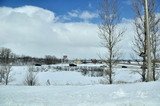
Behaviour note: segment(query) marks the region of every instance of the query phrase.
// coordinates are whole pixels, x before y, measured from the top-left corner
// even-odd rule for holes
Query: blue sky
[[[0,6],[15,7],[19,7],[27,5],[36,6],[46,9],[47,9],[54,12],[57,15],[63,15],[67,14],[67,12],[75,10],[83,11],[85,10],[93,12],[97,12],[97,8],[98,10],[100,0],[0,0],[1,2],[0,1]],[[124,18],[133,18],[132,9],[130,4],[130,0],[120,0],[121,9],[120,7],[121,15],[121,17]]]
[[[62,16],[67,15],[67,13],[72,11],[77,10],[80,12],[85,11],[93,12],[94,13],[98,13],[99,4],[101,0],[0,0],[0,7],[6,6],[8,7],[12,7],[14,8],[28,5],[40,7],[54,12],[57,16]],[[120,6],[120,15],[121,19],[124,18],[129,19],[133,19],[134,15],[134,14],[132,10],[131,1],[133,0],[119,0]],[[98,17],[96,17],[90,22],[99,22]],[[73,23],[75,21],[83,21],[76,18],[72,19]],[[160,0],[156,0],[158,4],[160,1]],[[66,20],[65,20],[66,22],[68,21]],[[160,10],[160,7],[159,8]]]

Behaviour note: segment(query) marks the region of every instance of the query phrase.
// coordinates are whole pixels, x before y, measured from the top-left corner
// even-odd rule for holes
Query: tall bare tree
[[[156,10],[159,5],[160,7],[160,3],[156,3],[156,0],[149,0],[149,18],[150,24],[149,22],[150,28],[151,39],[152,51],[152,61],[153,65],[152,69],[153,73],[153,78],[155,82],[156,78],[155,76],[156,76],[155,70],[156,66],[157,59],[158,61],[159,55],[158,55],[160,52],[160,32],[159,34],[160,28],[159,29],[160,21],[160,17],[156,17]]]
[[[4,81],[6,85],[7,85],[10,80],[11,80],[11,76],[10,71],[11,73],[11,67],[12,67],[10,63],[11,63],[14,56],[13,55],[13,54],[10,49],[6,48],[0,48],[0,60],[1,64],[0,69],[0,82]]]
[[[147,44],[146,43],[147,41],[145,21],[146,22],[144,15],[144,0],[132,0],[132,3],[133,9],[135,13],[135,18],[134,22],[136,31],[136,33],[134,37],[134,50],[136,54],[142,57],[142,74],[141,72],[142,77],[142,81],[146,81],[146,63],[147,65],[146,58],[146,48]],[[160,37],[158,33],[158,25],[160,21],[160,20],[157,16],[156,18],[156,1],[154,0],[148,0],[149,18],[149,25],[151,41],[152,51],[151,49],[152,55],[152,64],[153,78],[155,81],[155,72],[156,62],[159,50],[158,50],[160,43]]]
[[[123,36],[124,31],[118,31],[118,27],[117,26],[120,20],[119,19],[119,14],[118,9],[119,11],[119,5],[118,0],[102,0],[101,5],[100,3],[100,8],[99,15],[101,19],[101,24],[99,26],[99,32],[100,30],[99,36],[102,41],[102,46],[105,47],[106,51],[106,54],[105,59],[102,60],[108,65],[109,69],[105,71],[109,77],[109,84],[111,84],[113,83],[112,78],[113,70],[113,66],[117,63],[120,56],[120,52],[118,48],[118,45],[121,40],[122,34]]]
[[[135,14],[135,18],[134,22],[136,31],[136,33],[134,37],[134,43],[133,41],[134,47],[134,49],[135,53],[141,57],[142,57],[142,64],[141,69],[142,67],[142,74],[141,72],[142,77],[142,81],[145,81],[146,79],[145,75],[146,77],[146,40],[145,27],[145,23],[143,15],[144,12],[142,7],[143,7],[144,4],[143,4],[142,0],[132,0],[132,3]]]

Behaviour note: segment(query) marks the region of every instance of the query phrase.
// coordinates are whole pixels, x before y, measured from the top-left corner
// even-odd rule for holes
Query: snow
[[[143,83],[127,84],[107,85],[96,85],[76,86],[71,86],[73,85],[67,86],[35,86],[31,87],[25,86],[1,86],[0,88],[1,94],[0,92],[0,97],[1,103],[0,101],[0,106],[159,106],[160,104],[160,82],[150,82],[148,83]]]
[[[42,72],[38,74],[38,78],[41,79],[40,84],[45,85],[47,80],[49,80],[52,86],[53,85],[85,85],[96,84],[100,82],[98,81],[102,78],[94,77],[90,77],[82,76],[80,72],[75,72],[65,71],[62,71],[58,72]]]
[[[100,77],[93,77],[83,76],[80,72],[74,71],[56,71],[55,69],[51,69],[49,70],[45,72],[46,71],[39,72],[38,71],[37,76],[39,84],[40,85],[46,85],[47,80],[49,80],[52,86],[53,85],[89,85],[98,84],[100,79],[103,79]],[[23,83],[25,76],[27,72],[28,67],[26,66],[16,66],[12,67],[12,69],[13,70],[11,74],[12,74],[13,80],[13,81],[8,84],[11,85],[24,85]],[[45,66],[40,67],[43,69],[44,69],[48,68]]]
[[[8,84],[10,85],[5,86],[0,84],[0,106],[160,106],[160,80],[153,82],[137,82],[141,78],[139,74],[133,72],[139,69],[135,67],[127,65],[131,68],[119,68],[122,66],[120,65],[115,68],[114,84],[110,85],[106,85],[100,84],[100,80],[104,80],[104,77],[94,77],[84,76],[78,71],[58,71],[52,67],[43,66],[38,69],[37,75],[39,86],[24,86],[23,82],[28,66],[12,66],[12,76],[13,81]],[[65,67],[69,65],[60,64],[51,66],[60,66]],[[97,65],[89,64],[90,67],[97,67],[102,65]],[[50,80],[51,85],[46,84],[47,80]],[[115,83],[119,81],[127,83],[124,84]],[[88,66],[86,65],[78,65],[81,66]]]
[[[115,73],[115,77],[114,80],[116,81],[127,82],[131,82],[129,83],[140,81],[141,80],[141,76],[137,73],[134,72],[139,69],[134,70],[136,69],[128,69],[116,68],[115,71],[116,69]]]

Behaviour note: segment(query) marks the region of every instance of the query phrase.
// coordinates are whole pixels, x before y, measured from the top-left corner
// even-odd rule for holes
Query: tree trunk
[[[153,73],[153,80],[155,81],[156,80],[155,75],[155,71],[156,63],[154,59],[153,61],[153,65],[152,69]]]
[[[109,71],[109,84],[112,84],[112,64],[110,60]]]
[[[143,60],[142,73],[142,82],[145,82],[146,80],[146,63],[145,65],[146,61],[145,57],[144,55]]]

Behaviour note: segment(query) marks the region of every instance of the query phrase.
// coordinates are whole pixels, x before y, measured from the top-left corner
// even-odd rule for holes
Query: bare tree
[[[32,57],[31,56],[27,56],[23,55],[21,56],[22,62],[24,65],[28,65],[32,63]]]
[[[137,55],[140,55],[138,56],[142,57],[142,64],[141,69],[142,67],[142,74],[141,72],[142,77],[142,81],[145,81],[146,79],[145,75],[146,77],[146,36],[144,28],[145,26],[144,17],[142,16],[143,14],[142,5],[145,5],[142,2],[142,0],[133,0],[132,4],[133,6],[133,7],[136,17],[134,21],[135,26],[136,30],[136,33],[134,37],[134,43],[133,41],[134,47],[134,49],[133,49]]]
[[[30,86],[34,86],[38,84],[37,75],[38,74],[34,71],[36,70],[33,66],[29,66],[31,67],[28,67],[28,71],[25,77],[24,84]]]
[[[160,6],[160,2],[159,4],[155,2],[157,1],[155,0],[149,0],[149,18],[150,24],[149,22],[150,26],[151,41],[152,49],[152,61],[153,65],[152,69],[153,73],[153,78],[155,82],[156,78],[156,72],[155,74],[156,63],[158,59],[159,56],[158,55],[160,52],[160,35],[159,30],[160,30],[159,26],[160,22],[160,17],[156,17],[156,10],[157,6]]]
[[[0,67],[1,75],[0,74],[1,78],[1,82],[5,84],[6,85],[8,85],[9,82],[12,81],[12,77],[11,73],[12,69],[12,66],[8,65],[4,66],[2,66]]]
[[[142,74],[141,72],[142,77],[142,81],[146,81],[146,68],[147,70],[146,63],[147,65],[146,58],[147,58],[146,51],[146,46],[147,46],[146,42],[147,38],[146,33],[146,26],[145,21],[146,23],[144,16],[144,0],[132,0],[132,3],[133,9],[135,13],[134,26],[135,24],[136,33],[134,37],[134,43],[133,41],[134,47],[134,49],[135,53],[141,57],[142,57],[142,64],[141,69],[142,67]],[[158,33],[158,25],[160,21],[160,19],[158,17],[157,18],[155,13],[156,9],[156,1],[154,0],[149,0],[148,6],[149,12],[149,26],[151,38],[152,54],[152,64],[153,78],[155,81],[155,72],[156,62],[159,50],[158,50],[160,43],[160,37]]]
[[[4,79],[5,84],[7,85],[10,80],[11,75],[10,74],[12,65],[11,67],[11,64],[14,56],[10,49],[6,48],[1,48],[0,51],[0,60],[1,64],[0,73],[0,81],[1,83]]]
[[[11,63],[12,62],[11,59],[13,58],[13,54],[11,50],[7,48],[0,48],[0,60],[2,65],[6,65]]]
[[[109,77],[109,84],[111,84],[113,83],[112,79],[113,69],[113,65],[114,65],[118,62],[117,60],[119,59],[120,55],[119,56],[120,52],[118,48],[117,48],[119,43],[121,40],[122,34],[123,36],[124,31],[118,31],[117,27],[119,20],[119,11],[118,13],[119,7],[118,0],[102,0],[101,4],[100,5],[101,8],[100,9],[99,15],[101,19],[101,24],[99,26],[99,32],[100,30],[99,36],[102,41],[102,46],[105,47],[107,52],[106,53],[105,59],[101,59],[108,65],[109,69],[106,72]]]
[[[55,56],[47,55],[45,57],[45,64],[47,64],[48,65],[57,63],[58,60]]]
[[[12,79],[11,73],[9,73],[13,70],[11,68],[13,67],[9,65],[8,66],[4,66],[5,70],[4,81],[5,81],[5,85],[9,85],[8,84]]]

